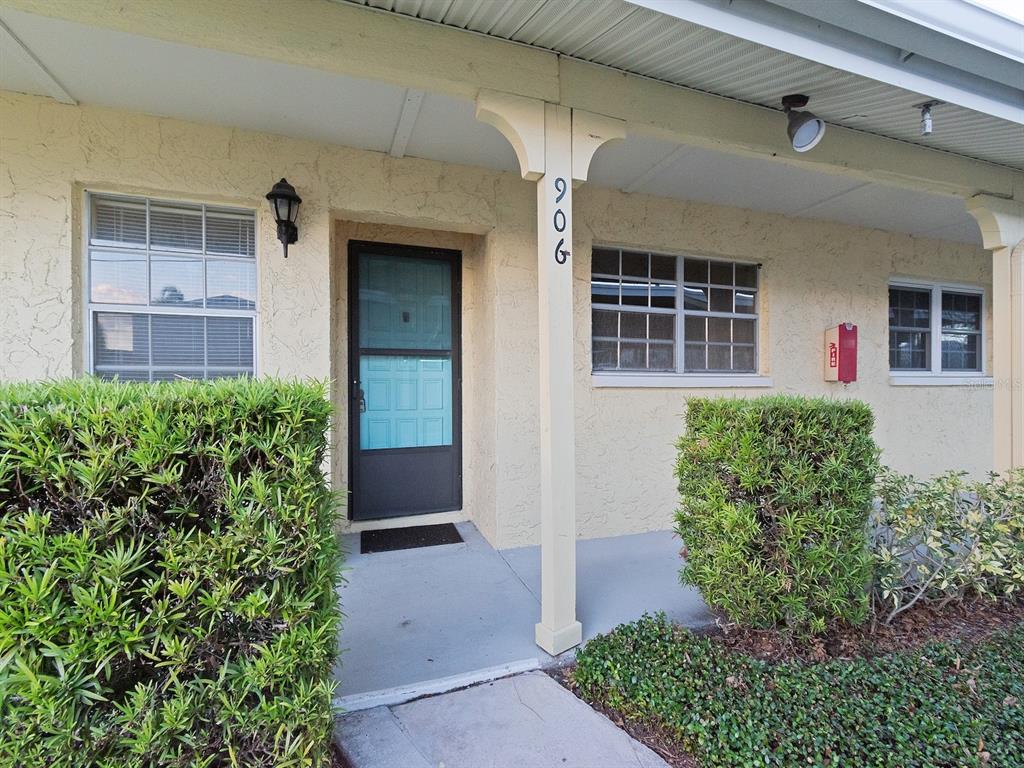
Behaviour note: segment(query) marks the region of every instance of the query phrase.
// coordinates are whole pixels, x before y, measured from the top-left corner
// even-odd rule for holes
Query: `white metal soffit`
[[[809,108],[827,122],[1024,170],[1024,126],[948,103],[934,108],[935,132],[929,137],[920,137],[918,104],[933,97],[869,79],[618,0],[339,0],[530,45],[658,80],[778,110],[782,95],[803,92],[813,97]]]

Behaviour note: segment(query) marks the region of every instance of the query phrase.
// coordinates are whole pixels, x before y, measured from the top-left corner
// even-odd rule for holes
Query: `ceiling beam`
[[[0,17],[0,47],[4,48],[8,54],[17,58],[32,74],[41,90],[47,95],[64,104],[77,105],[77,101],[28,47],[24,42],[20,40]]]
[[[393,157],[399,158],[403,157],[415,126],[425,93],[421,90],[409,88],[407,90],[390,149],[389,154]]]
[[[796,216],[801,216],[805,214],[844,197],[871,184],[871,182],[864,181],[856,184],[844,190],[827,196],[815,202],[800,209],[790,212],[789,215]]]
[[[675,148],[660,160],[637,177],[621,190],[627,193],[633,193],[640,190],[664,171],[688,154],[693,151],[693,148],[688,146],[681,146]]]

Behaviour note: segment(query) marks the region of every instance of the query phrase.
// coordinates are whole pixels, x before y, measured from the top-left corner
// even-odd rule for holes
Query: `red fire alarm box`
[[[857,326],[850,323],[845,323],[836,327],[828,329],[825,334],[825,361],[824,372],[826,381],[839,381],[847,384],[857,380]]]

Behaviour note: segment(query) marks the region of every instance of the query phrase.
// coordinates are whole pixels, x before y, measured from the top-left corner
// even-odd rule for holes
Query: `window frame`
[[[642,386],[743,387],[771,386],[771,380],[761,374],[761,358],[762,335],[761,320],[763,291],[762,264],[756,261],[723,256],[691,252],[672,252],[655,249],[593,242],[590,249],[591,263],[588,277],[589,305],[591,328],[588,352],[590,358],[591,376],[597,386]],[[599,369],[593,367],[594,334],[593,329],[593,313],[596,308],[619,312],[623,311],[650,314],[664,314],[673,316],[673,368],[669,370],[620,369]],[[617,304],[600,305],[593,302],[592,284],[595,278],[606,278],[618,281],[634,278],[622,274],[616,275],[593,271],[593,251],[603,249],[625,253],[631,253],[672,258],[675,264],[674,286],[675,290],[675,309]],[[732,320],[749,320],[754,322],[753,365],[750,371],[685,370],[685,318],[690,317],[720,317]],[[733,266],[733,286],[723,286],[709,281],[706,286],[727,288],[735,293],[744,287],[735,285],[735,266],[747,266],[755,268],[756,285],[751,289],[755,295],[753,313],[719,312],[708,310],[686,310],[684,289],[687,282],[684,276],[685,262],[687,258],[702,261],[727,263]],[[645,282],[656,282],[653,277],[634,279]]]
[[[986,338],[988,331],[988,291],[985,286],[975,284],[896,277],[889,280],[886,289],[886,360],[891,382],[895,384],[915,383],[924,380],[934,383],[957,383],[974,384],[988,377],[987,343]],[[928,333],[930,337],[929,358],[931,367],[922,369],[910,369],[892,368],[889,362],[889,337],[892,325],[888,322],[890,289],[925,291],[930,292]],[[974,369],[956,369],[944,370],[942,366],[942,298],[944,293],[964,294],[978,296],[980,300],[978,367]]]
[[[260,238],[261,209],[250,204],[209,202],[205,199],[155,194],[136,194],[100,187],[90,187],[82,190],[81,240],[81,276],[83,360],[85,375],[95,376],[103,373],[95,370],[94,323],[96,313],[143,315],[150,317],[158,315],[194,317],[236,317],[251,318],[253,322],[253,361],[251,377],[256,378],[261,375],[259,314],[262,298],[260,274],[261,253]],[[248,258],[206,252],[206,232],[207,208],[253,214],[254,227],[252,263],[255,271],[255,308],[251,310],[202,307],[190,310],[177,307],[165,307],[151,304],[152,254],[195,258],[203,262],[204,298],[206,287],[206,264],[208,259],[228,261],[232,259]],[[119,253],[141,253],[146,255],[147,285],[147,304],[96,303],[92,301],[92,253],[94,249]],[[142,203],[146,209],[146,245],[137,247],[92,244],[93,198]],[[203,250],[199,252],[170,249],[153,249],[149,244],[150,206],[155,204],[198,206],[201,211],[203,226]],[[154,368],[152,360],[153,350],[150,344],[148,365],[122,365],[122,369],[152,372]],[[212,368],[229,368],[229,366],[174,366],[179,370],[194,369],[205,372]],[[208,332],[204,326],[204,338]]]

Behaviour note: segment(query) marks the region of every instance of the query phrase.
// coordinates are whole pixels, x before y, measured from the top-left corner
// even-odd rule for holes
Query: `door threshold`
[[[431,525],[437,524],[470,522],[463,509],[456,511],[422,514],[399,517],[360,521],[349,520],[343,529],[343,533],[360,533],[365,531],[382,530],[405,527]]]

